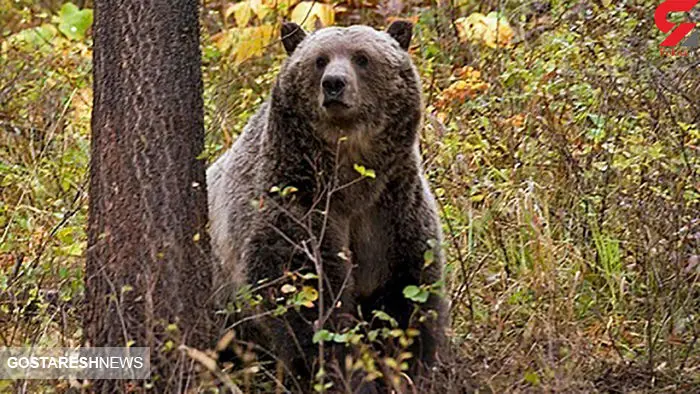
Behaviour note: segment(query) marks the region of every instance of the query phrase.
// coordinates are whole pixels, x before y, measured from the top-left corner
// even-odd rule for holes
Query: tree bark
[[[201,62],[199,43],[198,2],[194,0],[96,0],[95,6],[94,53],[94,103],[93,107],[87,259],[86,264],[86,307],[84,311],[84,335],[90,346],[151,346],[152,374],[157,391],[178,392],[184,391],[182,373],[189,363],[176,351],[179,343],[197,347],[210,347],[211,325],[209,300],[212,279],[207,219],[205,164],[199,157],[204,144]],[[119,381],[97,381],[96,392],[121,391],[126,387]]]

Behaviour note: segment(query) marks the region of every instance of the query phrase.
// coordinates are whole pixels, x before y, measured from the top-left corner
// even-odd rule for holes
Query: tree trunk
[[[203,109],[198,14],[198,1],[191,0],[96,0],[95,5],[94,55],[94,102],[92,118],[92,133],[88,243],[86,267],[86,305],[84,316],[85,337],[90,346],[151,346],[152,371],[157,391],[183,391],[183,370],[188,364],[177,351],[177,345],[183,343],[201,348],[210,346],[211,326],[209,299],[211,292],[211,272],[209,239],[206,228],[207,220],[205,163],[198,158],[203,149]],[[124,390],[120,381],[101,381],[95,389],[99,392]]]

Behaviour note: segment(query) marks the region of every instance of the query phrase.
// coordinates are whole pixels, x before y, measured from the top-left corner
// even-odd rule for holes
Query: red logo
[[[696,24],[691,22],[687,22],[679,23],[674,31],[673,29],[676,24],[668,21],[667,17],[670,12],[688,12],[697,4],[699,0],[667,0],[663,2],[656,8],[654,16],[656,26],[663,32],[666,33],[673,30],[660,45],[663,46],[676,46],[695,28]]]

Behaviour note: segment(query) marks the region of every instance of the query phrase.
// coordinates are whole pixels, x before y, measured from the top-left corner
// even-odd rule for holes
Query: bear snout
[[[337,116],[349,109],[353,107],[354,90],[351,81],[345,75],[339,74],[325,74],[321,81],[320,105],[326,110],[327,114],[333,117]]]
[[[325,99],[324,101],[333,100],[339,99],[345,89],[346,85],[346,80],[344,76],[338,75],[325,75],[322,80],[322,88],[324,93]]]
[[[341,114],[338,111],[345,113],[347,109],[354,107],[354,101],[356,89],[356,77],[348,60],[343,57],[337,56],[331,58],[330,63],[326,66],[321,78],[319,85],[320,93],[320,103],[330,116],[335,117]]]

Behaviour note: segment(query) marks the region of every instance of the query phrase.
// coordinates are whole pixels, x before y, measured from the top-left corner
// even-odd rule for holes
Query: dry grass
[[[426,101],[426,123],[422,142],[427,171],[440,203],[448,258],[448,289],[452,304],[451,346],[443,361],[419,392],[691,392],[700,389],[700,320],[700,184],[698,179],[700,135],[700,52],[681,58],[659,57],[660,35],[653,26],[654,1],[603,4],[598,2],[553,2],[548,10],[542,3],[466,2],[460,9],[445,5],[421,9],[413,53],[423,78]],[[89,44],[59,43],[44,51],[7,50],[1,54],[0,81],[0,346],[36,343],[51,345],[78,343],[80,336],[74,305],[81,301],[86,196],[84,183],[89,143]],[[282,57],[278,47],[240,66],[227,61],[226,53],[212,54],[211,35],[221,28],[217,2],[204,16],[205,82],[209,156],[214,158],[227,146],[265,96]],[[500,5],[518,32],[514,46],[494,49],[457,41],[451,21],[472,11],[497,9]],[[456,98],[448,88],[459,79],[481,85],[464,99]],[[378,17],[365,9],[344,16],[375,24]],[[37,26],[42,18],[32,15],[30,26]]]

